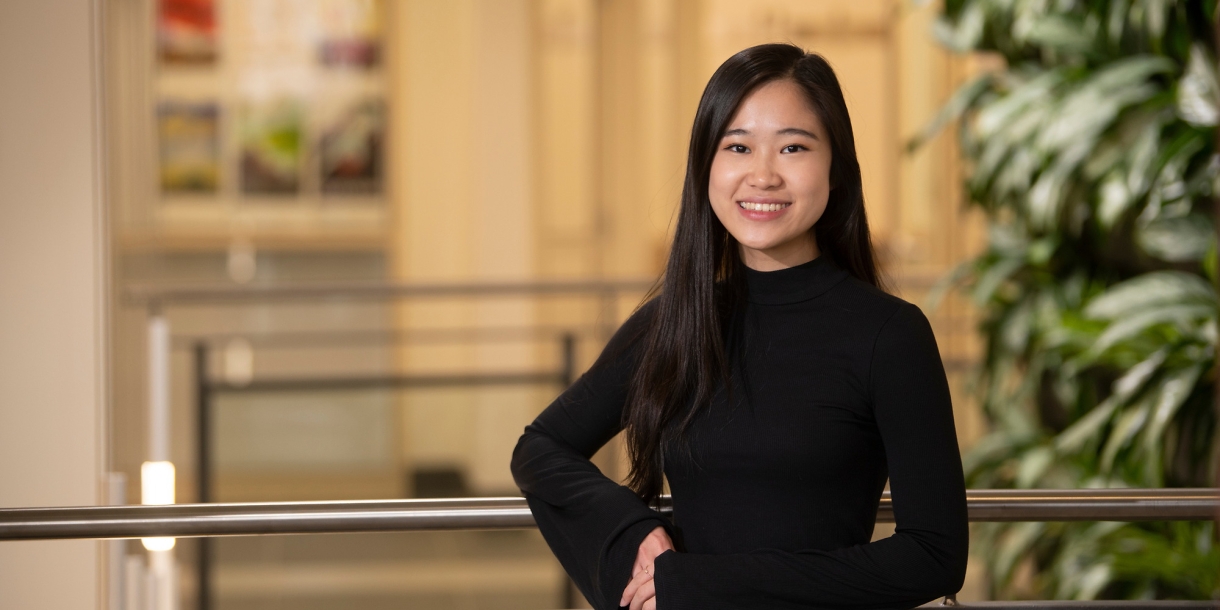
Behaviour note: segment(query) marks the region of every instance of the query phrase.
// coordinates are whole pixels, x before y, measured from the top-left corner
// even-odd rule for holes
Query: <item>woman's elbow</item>
[[[918,544],[923,550],[917,562],[920,567],[919,576],[908,581],[916,588],[912,591],[925,600],[954,594],[961,590],[965,580],[969,549],[967,527],[957,536],[947,533],[934,537],[922,537]]]
[[[510,462],[510,471],[517,487],[527,494],[531,491],[532,482],[538,479],[540,469],[546,461],[549,446],[553,444],[548,435],[534,423],[526,427],[513,450]]]
[[[529,439],[531,434],[528,430],[522,434],[513,450],[510,462],[510,470],[515,483],[524,492],[527,486],[529,467],[528,469]]]
[[[941,583],[941,592],[937,595],[951,595],[955,594],[961,590],[964,584],[967,570],[967,563],[964,559],[960,565],[955,565],[945,570]]]
[[[969,552],[968,531],[961,539],[949,544],[943,555],[944,559],[937,563],[939,568],[935,577],[931,579],[937,589],[931,593],[940,596],[954,594],[961,590],[964,583],[967,569]]]

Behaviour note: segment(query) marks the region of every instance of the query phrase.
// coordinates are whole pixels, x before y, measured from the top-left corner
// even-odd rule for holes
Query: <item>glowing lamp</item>
[[[142,505],[166,505],[175,503],[175,469],[173,463],[168,461],[151,461],[142,463],[141,472]],[[141,542],[148,551],[169,551],[175,546],[175,539],[171,537],[157,537],[155,538],[142,538]]]

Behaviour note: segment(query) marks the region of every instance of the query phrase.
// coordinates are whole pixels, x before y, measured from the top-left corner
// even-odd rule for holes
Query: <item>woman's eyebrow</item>
[[[777,135],[798,135],[807,137],[816,140],[820,140],[815,134],[807,130],[795,127],[789,127],[776,131]],[[730,129],[724,133],[723,137],[740,136],[746,136],[751,135],[750,131],[743,128]]]
[[[777,132],[777,135],[800,135],[816,140],[820,140],[815,134],[803,129],[794,127],[788,127]]]

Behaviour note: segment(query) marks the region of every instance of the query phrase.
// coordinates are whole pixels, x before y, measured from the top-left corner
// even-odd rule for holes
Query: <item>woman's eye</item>
[[[805,149],[805,147],[797,144],[792,144],[794,145],[789,145],[783,148],[781,152],[789,153],[798,152]]]
[[[731,144],[724,149],[731,152],[740,153],[744,153],[748,152],[748,148],[743,145],[739,144]]]

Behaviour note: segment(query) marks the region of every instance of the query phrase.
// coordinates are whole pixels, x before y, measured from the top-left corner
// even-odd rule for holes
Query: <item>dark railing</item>
[[[195,386],[197,425],[197,499],[200,504],[190,505],[203,512],[191,513],[199,516],[215,514],[211,507],[270,506],[276,505],[235,505],[211,504],[213,483],[212,424],[215,397],[220,394],[231,394],[294,391],[338,391],[364,389],[442,388],[517,385],[555,385],[561,390],[572,384],[575,377],[576,338],[574,333],[567,332],[558,335],[561,366],[558,370],[491,374],[399,375],[262,379],[243,384],[235,384],[212,380],[208,367],[210,346],[204,340],[194,343]],[[198,609],[208,610],[211,606],[212,545],[208,537],[201,537],[197,546]],[[327,508],[315,504],[314,523],[334,523],[335,510],[351,510],[351,507]],[[277,518],[265,519],[266,513],[260,513],[264,518],[245,516],[247,524],[291,523]],[[408,516],[405,523],[428,523],[428,513]],[[219,518],[230,524],[241,522],[243,518],[230,513]],[[424,505],[411,504],[400,507],[418,510]],[[176,507],[131,507],[136,509]],[[286,532],[251,532],[256,533],[290,533]],[[218,535],[204,532],[201,536]],[[455,529],[440,527],[423,529]],[[312,530],[291,533],[304,533]]]
[[[607,315],[619,295],[626,293],[645,293],[655,284],[647,278],[605,281],[560,280],[548,281],[412,284],[377,282],[353,282],[258,286],[128,286],[124,292],[126,302],[142,306],[152,315],[175,305],[234,305],[275,302],[384,301],[402,299],[485,298],[490,297],[587,296],[599,299],[602,313],[595,334],[604,340],[614,331],[615,316]],[[325,391],[380,388],[469,387],[496,385],[556,385],[561,389],[570,384],[575,377],[575,334],[571,328],[545,333],[557,337],[562,355],[560,370],[485,374],[359,376],[262,379],[239,385],[213,380],[208,373],[210,341],[202,337],[183,338],[192,349],[195,362],[195,387],[197,435],[197,500],[201,503],[212,502],[213,472],[212,439],[213,399],[220,394],[290,391]],[[334,344],[387,344],[433,340],[494,340],[496,335],[525,336],[522,329],[438,329],[420,332],[382,331],[279,333],[257,337],[260,344],[301,347]],[[199,584],[199,609],[210,609],[212,547],[206,537],[198,545],[197,577]]]

